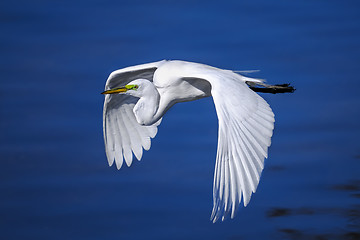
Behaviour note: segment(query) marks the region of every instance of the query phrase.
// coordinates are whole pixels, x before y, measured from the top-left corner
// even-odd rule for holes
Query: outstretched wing
[[[218,146],[214,176],[213,191],[213,208],[211,219],[214,223],[219,219],[223,220],[230,215],[233,218],[242,200],[245,207],[250,200],[252,193],[255,192],[258,185],[261,173],[264,167],[264,158],[267,158],[267,150],[271,143],[271,138],[274,126],[274,115],[271,109],[264,99],[250,89],[245,82],[250,81],[257,83],[262,81],[242,76],[231,71],[214,68],[199,64],[194,64],[190,69],[186,77],[191,77],[206,80],[211,84],[211,94],[213,98],[219,122],[218,139]]]
[[[141,160],[143,149],[149,150],[151,145],[151,138],[155,138],[157,131],[157,127],[160,123],[161,119],[156,123],[150,126],[143,126],[138,123],[133,112],[134,106],[138,100],[138,98],[129,95],[115,94],[109,94],[105,96],[103,115],[103,130],[106,153],[109,165],[112,166],[115,160],[117,168],[120,169],[125,159],[127,166],[131,165],[133,157],[133,153],[138,160]],[[152,81],[153,75],[157,68],[166,61],[157,62],[129,67],[112,72],[108,78],[105,86],[105,90],[123,86],[133,80],[141,78]]]
[[[274,115],[271,109],[264,99],[247,87],[244,81],[240,81],[231,77],[211,81],[212,87],[212,93],[219,121],[218,142],[217,154],[214,177],[213,196],[214,204],[211,219],[215,223],[220,217],[223,221],[229,215],[233,218],[239,205],[242,200],[245,207],[249,202],[252,194],[256,191],[264,165],[264,158],[267,158],[267,150],[271,143],[271,138],[274,126]]]

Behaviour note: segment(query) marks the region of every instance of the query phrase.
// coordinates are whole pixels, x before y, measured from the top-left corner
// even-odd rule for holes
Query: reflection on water
[[[0,8],[1,45],[0,74],[0,191],[0,239],[279,239],[359,239],[360,154],[359,137],[360,98],[358,92],[358,64],[360,60],[360,19],[358,3],[341,1],[223,1],[219,3],[204,1],[180,1],[173,3],[162,1],[21,1],[5,1]],[[241,70],[261,69],[251,76],[267,79],[269,83],[290,83],[298,89],[294,94],[262,95],[270,104],[276,116],[274,135],[259,186],[248,207],[240,209],[235,219],[215,224],[209,221],[212,204],[212,186],[217,140],[217,119],[211,98],[176,105],[165,116],[150,151],[144,153],[143,160],[119,171],[107,166],[102,135],[102,91],[108,74],[118,68],[162,59],[179,59],[204,63],[228,69]]]
[[[339,206],[329,208],[323,207],[311,208],[313,207],[289,208],[272,208],[265,214],[269,218],[276,218],[281,217],[286,221],[292,218],[292,219],[299,218],[299,220],[306,216],[311,219],[312,222],[317,220],[320,221],[325,217],[330,220],[335,221],[336,217],[341,220],[336,222],[339,224],[335,228],[318,231],[316,224],[310,228],[278,228],[278,232],[286,239],[360,239],[360,204],[356,204],[348,206],[344,206],[343,204],[339,204]],[[339,191],[343,191],[348,192],[349,196],[357,198],[360,193],[360,181],[354,180],[346,184],[338,184],[331,187],[332,190]]]

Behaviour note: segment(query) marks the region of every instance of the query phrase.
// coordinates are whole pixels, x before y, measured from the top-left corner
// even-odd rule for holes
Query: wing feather
[[[230,202],[230,197],[231,193],[230,186],[231,180],[230,176],[229,161],[227,158],[224,162],[225,173],[225,177],[224,188],[225,186],[224,193],[224,203],[225,201],[224,211],[227,212],[229,208]]]
[[[124,123],[128,128],[126,129],[130,137],[129,136],[130,142],[130,144],[132,151],[137,159],[140,160],[142,156],[142,149],[141,140],[137,131],[136,125],[136,119],[131,119],[131,116],[135,116],[134,115],[130,108],[123,108],[122,111],[122,115]]]
[[[126,128],[125,130],[124,126],[127,126],[125,122],[123,121],[123,117],[120,111],[118,111],[115,116],[116,116],[116,123],[118,126],[119,136],[121,137],[121,141],[122,145],[123,156],[128,167],[129,166],[130,166],[132,162],[132,153],[131,148],[130,137],[128,133],[128,129]],[[116,161],[120,161],[123,159],[116,159]]]
[[[155,137],[157,133],[157,126],[161,123],[161,119],[157,122],[150,126],[143,126],[138,123],[133,112],[133,109],[138,99],[132,96],[117,94],[115,95],[106,95],[104,103],[103,126],[106,154],[110,167],[115,162],[118,169],[122,167],[124,160],[129,167],[132,163],[133,153],[138,160],[141,160],[143,153],[143,149],[149,150],[151,146],[151,138]],[[105,87],[105,90],[123,86],[135,79],[143,78],[152,81],[154,73],[158,67],[162,65],[165,61],[156,62],[129,67],[117,70],[111,73],[107,80]]]
[[[111,166],[115,160],[116,165],[118,169],[122,166],[123,160],[122,162],[123,155],[122,140],[120,135],[119,134],[119,130],[116,117],[116,114],[113,114],[106,118],[106,119],[109,124],[109,128],[111,132],[111,135],[105,135],[109,137],[107,137],[107,147],[108,145],[112,145],[115,147],[109,150],[112,157],[115,159],[111,159],[111,165],[109,160],[109,165]]]
[[[239,130],[239,134],[240,138],[239,139],[241,142],[240,147],[241,145],[241,153],[243,153],[243,158],[241,162],[245,171],[246,175],[246,179],[248,180],[250,189],[254,192],[255,190],[255,186],[257,185],[256,180],[255,174],[252,168],[252,161],[251,156],[248,149],[249,147],[246,142],[246,136],[240,131]],[[244,201],[244,206],[246,206],[250,200],[250,198],[248,198],[248,199]],[[234,159],[235,160],[240,155],[236,155]],[[238,140],[232,140],[235,142]]]
[[[161,61],[138,65],[124,68],[114,71],[110,74],[108,78],[105,86],[105,90],[107,90],[118,87],[123,86],[132,81],[140,78],[147,79],[152,81],[154,73],[158,67],[165,63],[167,61],[163,60]]]
[[[132,111],[131,112],[129,107],[127,116],[130,120],[130,121],[134,126],[133,125],[134,132],[136,135],[138,139],[138,144],[140,148],[140,150],[142,146],[145,150],[149,150],[151,145],[150,135],[151,135],[147,129],[148,128],[147,126],[143,126],[136,124],[136,120],[135,116]],[[141,150],[140,156],[136,158],[139,160],[140,160],[142,156],[142,152]]]
[[[114,135],[115,130],[111,127],[114,126],[110,123],[111,119],[110,118],[106,118],[105,120],[104,118],[105,126],[105,130],[108,137],[108,139],[105,139],[106,154],[107,156],[108,162],[110,166],[113,164],[115,156],[115,153],[116,143],[114,139],[115,136]]]
[[[214,202],[211,219],[214,223],[219,219],[225,220],[228,216],[234,217],[242,200],[245,207],[249,202],[252,194],[256,191],[264,165],[264,160],[267,156],[268,147],[270,146],[274,125],[274,115],[269,105],[258,95],[250,89],[249,89],[241,75],[238,75],[232,72],[215,69],[210,69],[205,73],[203,68],[201,73],[195,74],[195,77],[204,79],[210,82],[212,94],[219,121],[218,146],[216,162],[215,166],[213,192]]]
[[[231,177],[231,202],[232,206],[231,210],[231,217],[233,217],[234,216],[237,209],[238,203],[239,203],[238,199],[239,195],[237,189],[241,187],[240,185],[239,187],[239,177],[234,164],[234,161],[229,161],[229,165]]]

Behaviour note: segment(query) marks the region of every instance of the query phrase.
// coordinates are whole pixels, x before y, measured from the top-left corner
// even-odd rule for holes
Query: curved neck
[[[160,100],[160,96],[158,92],[155,87],[147,87],[146,91],[144,93],[140,98],[137,103],[134,107],[133,111],[137,120],[139,124],[144,125],[151,125],[157,121],[159,119],[154,119],[155,116],[158,110]]]

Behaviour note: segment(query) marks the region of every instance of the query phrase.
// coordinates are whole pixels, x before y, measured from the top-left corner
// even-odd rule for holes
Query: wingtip
[[[210,217],[210,221],[214,224],[217,222],[218,218],[219,217],[215,216],[211,218]]]
[[[120,170],[123,164],[123,160],[122,159],[119,161],[118,162],[115,158],[115,162],[117,170]],[[110,168],[112,165],[111,163]]]

